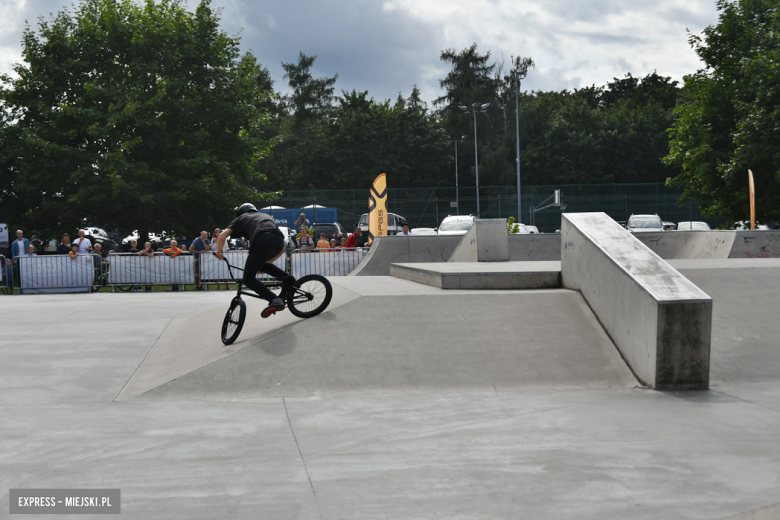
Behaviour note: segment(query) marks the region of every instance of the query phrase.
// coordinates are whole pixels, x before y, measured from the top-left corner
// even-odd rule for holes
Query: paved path
[[[758,288],[748,274],[734,284],[699,270],[690,277],[716,299],[713,344],[713,389],[703,392],[661,393],[638,387],[577,293],[566,291],[446,291],[386,277],[335,278],[337,297],[331,310],[305,322],[278,316],[249,324],[234,351],[218,353],[218,322],[232,296],[227,292],[11,296],[0,298],[0,490],[0,518],[6,517],[9,488],[121,487],[123,518],[411,519],[466,518],[720,519],[780,503],[780,371],[775,370],[777,320],[768,319],[778,304],[773,280]],[[371,342],[368,324],[374,323],[380,339]],[[151,390],[133,384],[145,378]],[[158,350],[165,363],[152,363]]]

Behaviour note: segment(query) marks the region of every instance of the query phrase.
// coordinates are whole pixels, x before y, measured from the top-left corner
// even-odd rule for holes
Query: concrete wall
[[[517,234],[509,235],[508,240],[510,261],[551,261],[560,260],[561,256],[561,235],[556,233],[554,234]]]
[[[474,221],[473,225],[462,238],[455,250],[449,258],[448,262],[505,262],[510,260],[508,241],[507,219],[479,219]]]
[[[662,389],[708,387],[712,312],[712,299],[604,213],[574,213],[562,215],[562,283],[565,288],[579,290],[639,380],[650,387]]]

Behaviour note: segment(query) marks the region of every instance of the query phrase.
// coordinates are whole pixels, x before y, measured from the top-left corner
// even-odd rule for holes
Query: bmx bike
[[[293,284],[288,286],[282,286],[279,295],[293,315],[302,318],[309,318],[317,315],[324,311],[331,301],[333,292],[331,284],[323,275],[311,274],[302,277]],[[224,345],[231,345],[240,334],[246,317],[246,303],[242,300],[241,295],[262,299],[258,294],[242,289],[242,280],[237,280],[233,275],[232,269],[244,271],[244,269],[232,265],[225,260],[231,278],[238,286],[236,295],[233,299],[223,321],[221,332],[221,339]]]

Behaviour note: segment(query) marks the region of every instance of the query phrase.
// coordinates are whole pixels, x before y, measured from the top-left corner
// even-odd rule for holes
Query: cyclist
[[[221,260],[225,259],[222,252],[226,240],[232,235],[236,237],[244,237],[249,243],[249,254],[244,269],[243,283],[270,303],[261,313],[261,317],[266,318],[285,308],[284,300],[275,294],[255,278],[258,272],[268,274],[283,282],[281,294],[285,294],[288,287],[295,282],[295,278],[273,264],[285,251],[284,236],[277,226],[273,217],[267,214],[258,212],[255,206],[250,203],[244,203],[237,209],[237,218],[219,235],[215,255]]]

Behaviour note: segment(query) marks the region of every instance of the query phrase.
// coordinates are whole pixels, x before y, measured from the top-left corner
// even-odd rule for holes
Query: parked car
[[[315,241],[315,242],[319,239],[320,235],[324,233],[328,241],[333,238],[337,239],[337,243],[340,243],[341,238],[347,238],[348,236],[347,232],[343,226],[340,223],[336,222],[334,223],[314,223],[311,227]]]
[[[730,229],[741,230],[750,230],[750,222],[739,221]],[[767,225],[763,224],[756,225],[756,230],[768,230],[770,229]]]
[[[531,232],[528,226],[525,225],[521,223],[514,223],[513,225],[512,234],[530,234]]]
[[[629,232],[646,232],[663,231],[664,229],[662,219],[657,215],[631,215],[627,221],[626,228]]]
[[[529,233],[534,234],[538,234],[540,233],[537,227],[537,226],[528,225],[524,226],[528,229]]]
[[[287,227],[283,226],[278,226],[279,230],[284,234],[285,238],[285,251],[289,254],[298,247],[295,237],[297,234],[291,229]]]
[[[410,235],[422,236],[426,236],[437,235],[436,229],[432,228],[415,228],[411,230],[410,231]]]
[[[676,230],[677,224],[673,222],[663,221],[662,224],[664,231]]]
[[[476,217],[473,215],[458,215],[454,216],[450,215],[443,219],[443,220],[437,231],[438,235],[465,235],[472,225]]]
[[[690,222],[679,222],[677,226],[677,231],[688,230],[711,230],[710,226],[706,222],[696,221]]]
[[[162,231],[160,234],[152,232],[148,232],[148,237],[154,251],[160,248],[165,248],[169,247],[171,238],[177,240],[179,246],[185,245],[185,238],[183,237],[175,238],[175,234]],[[131,247],[131,240],[135,240],[138,242],[137,246],[139,250],[143,248],[144,245],[139,238],[139,234],[138,230],[134,230],[133,232],[122,240],[122,251],[128,251]]]

